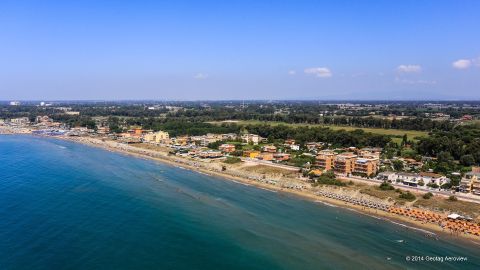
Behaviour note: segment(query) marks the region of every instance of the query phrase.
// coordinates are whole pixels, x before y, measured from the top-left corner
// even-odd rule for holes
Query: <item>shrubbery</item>
[[[380,184],[379,189],[384,190],[393,190],[395,189],[391,184],[387,182],[384,182]]]
[[[429,199],[434,196],[433,195],[431,192],[430,192],[429,192],[423,195],[424,200],[425,199]]]
[[[402,192],[399,196],[400,199],[404,199],[408,201],[412,201],[416,199],[416,196],[412,193],[409,191],[405,192]]]
[[[451,196],[447,199],[450,201],[458,201],[458,198],[457,197],[452,195],[453,196]]]
[[[225,161],[223,162],[229,164],[233,164],[241,162],[241,159],[237,157],[227,157]]]

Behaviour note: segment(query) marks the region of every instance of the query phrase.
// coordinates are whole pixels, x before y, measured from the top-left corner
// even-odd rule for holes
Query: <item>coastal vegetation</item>
[[[242,162],[240,158],[236,157],[227,157],[224,161],[224,163],[231,164],[240,163]]]
[[[323,185],[345,186],[348,184],[340,180],[336,179],[336,177],[333,171],[327,171],[314,180],[314,186]]]

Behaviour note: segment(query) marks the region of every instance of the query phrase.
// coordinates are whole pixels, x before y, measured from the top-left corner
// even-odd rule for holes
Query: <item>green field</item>
[[[424,137],[428,136],[428,132],[423,131],[407,130],[393,129],[371,128],[363,128],[347,126],[324,125],[318,124],[293,124],[281,122],[266,121],[248,120],[243,120],[235,122],[227,122],[228,123],[235,123],[241,125],[253,124],[253,125],[257,124],[280,125],[280,124],[284,125],[297,127],[306,126],[317,126],[326,127],[330,128],[334,130],[341,130],[341,129],[349,131],[358,129],[362,129],[366,132],[377,134],[388,135],[394,136],[393,140],[400,142],[403,135],[406,133],[409,139],[413,139],[416,137]],[[207,122],[213,124],[221,124],[225,122],[221,121],[214,122]]]

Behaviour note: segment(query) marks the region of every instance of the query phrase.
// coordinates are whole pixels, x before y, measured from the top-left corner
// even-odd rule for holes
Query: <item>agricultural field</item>
[[[393,137],[393,141],[400,142],[403,135],[406,134],[409,139],[413,139],[417,137],[424,137],[429,136],[428,132],[422,131],[409,130],[393,129],[371,128],[364,128],[348,126],[325,125],[317,124],[319,125],[311,124],[293,124],[281,122],[264,121],[250,120],[243,120],[241,121],[225,121],[207,122],[212,124],[235,123],[241,125],[249,125],[247,124],[256,125],[265,124],[272,125],[276,125],[299,126],[319,126],[326,127],[330,128],[334,130],[345,130],[349,131],[359,129],[361,129],[367,132],[384,135],[389,135]]]

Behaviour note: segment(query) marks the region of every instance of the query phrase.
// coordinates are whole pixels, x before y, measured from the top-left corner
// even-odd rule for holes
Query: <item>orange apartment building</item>
[[[315,165],[320,168],[329,171],[327,170],[331,170],[334,168],[335,154],[333,151],[320,151],[318,155],[316,157],[316,161]]]
[[[350,152],[346,152],[346,153],[339,154],[335,157],[334,166],[334,171],[337,173],[346,174],[350,174],[354,171],[355,163],[357,156],[356,154]]]
[[[378,159],[372,158],[360,158],[355,160],[353,171],[356,173],[360,173],[369,176],[376,174],[376,173],[378,169]]]

